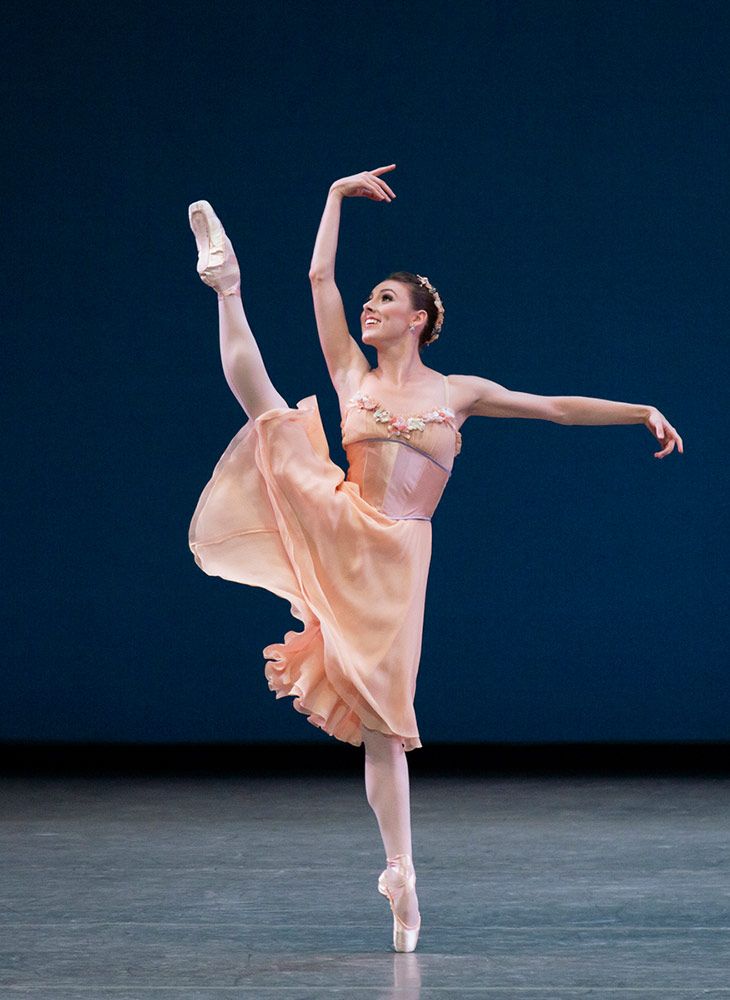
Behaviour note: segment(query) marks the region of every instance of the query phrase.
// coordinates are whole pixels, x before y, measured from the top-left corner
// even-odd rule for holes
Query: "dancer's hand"
[[[342,196],[359,197],[366,197],[376,200],[383,200],[392,201],[396,196],[386,182],[378,176],[382,173],[394,169],[396,165],[392,164],[377,168],[371,171],[366,171],[334,181],[329,190]]]
[[[683,444],[682,439],[675,429],[655,407],[651,407],[649,413],[644,421],[645,425],[664,447],[660,452],[655,452],[653,457],[662,458],[673,451],[677,442],[679,454],[683,454]]]

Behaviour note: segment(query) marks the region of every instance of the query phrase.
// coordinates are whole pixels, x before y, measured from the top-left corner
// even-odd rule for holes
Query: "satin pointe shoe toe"
[[[389,900],[390,906],[393,916],[393,945],[396,952],[411,952],[415,950],[419,935],[421,924],[420,913],[416,924],[412,926],[405,923],[398,914],[395,907],[396,899],[401,897],[404,892],[415,892],[416,875],[410,855],[401,854],[387,860],[387,867],[378,878],[378,891]],[[389,879],[388,875],[389,871],[396,876]]]
[[[240,269],[230,240],[209,202],[202,200],[189,204],[188,213],[189,223],[195,237],[198,254],[197,270],[201,280],[217,291],[219,298],[231,295],[240,295]]]

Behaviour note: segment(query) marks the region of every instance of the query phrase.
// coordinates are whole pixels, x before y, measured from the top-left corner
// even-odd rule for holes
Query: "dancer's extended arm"
[[[370,368],[367,358],[357,342],[349,333],[342,298],[335,281],[335,265],[342,201],[345,196],[359,196],[388,201],[395,196],[387,184],[376,175],[392,168],[395,164],[337,180],[330,188],[315,243],[309,273],[319,338],[331,380],[338,392],[344,387],[349,372],[354,370],[361,378]]]
[[[464,408],[467,414],[497,417],[517,417],[543,419],[566,425],[583,424],[587,425],[644,424],[664,447],[654,457],[661,458],[673,451],[676,443],[679,453],[683,453],[683,442],[676,430],[656,407],[646,404],[636,404],[583,396],[546,396],[511,390],[493,381],[476,376],[451,376],[451,380],[460,394],[467,402]]]

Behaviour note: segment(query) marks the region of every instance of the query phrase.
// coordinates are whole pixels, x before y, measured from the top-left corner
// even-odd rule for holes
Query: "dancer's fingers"
[[[383,199],[391,200],[387,194],[377,182],[376,179],[367,177],[368,185],[368,189],[373,192],[372,197],[376,200],[385,200]]]
[[[377,176],[376,177],[378,183],[389,193],[392,198],[396,198],[396,195],[386,182]],[[377,168],[369,172],[371,175],[378,175],[382,172],[395,168],[395,163],[388,166]]]
[[[383,190],[387,193],[393,198],[397,197],[388,184],[384,181],[378,178],[377,179],[377,183],[381,186]]]

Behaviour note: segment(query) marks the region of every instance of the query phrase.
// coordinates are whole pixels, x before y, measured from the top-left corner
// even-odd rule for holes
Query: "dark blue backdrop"
[[[201,574],[187,547],[188,521],[216,460],[245,418],[220,369],[215,294],[198,280],[186,205],[210,199],[234,240],[243,271],[244,302],[272,378],[291,405],[316,392],[335,460],[344,466],[337,403],[318,344],[307,271],[327,188],[338,177],[395,161],[387,180],[399,197],[392,204],[345,200],[337,275],[355,335],[364,294],[394,268],[426,273],[442,293],[447,316],[442,336],[423,359],[441,372],[477,374],[534,393],[586,395],[656,405],[683,436],[686,453],[656,461],[657,443],[643,426],[561,426],[535,420],[471,418],[463,427],[463,449],[437,514],[416,707],[424,745],[441,740],[720,740],[728,738],[726,459],[728,284],[728,72],[730,9],[725,2],[647,0],[308,5],[279,2],[252,5],[20,5],[6,27],[5,296],[6,389],[4,563],[7,599],[0,734],[4,739],[131,740],[330,740],[266,687],[261,649],[298,626],[281,598]]]

